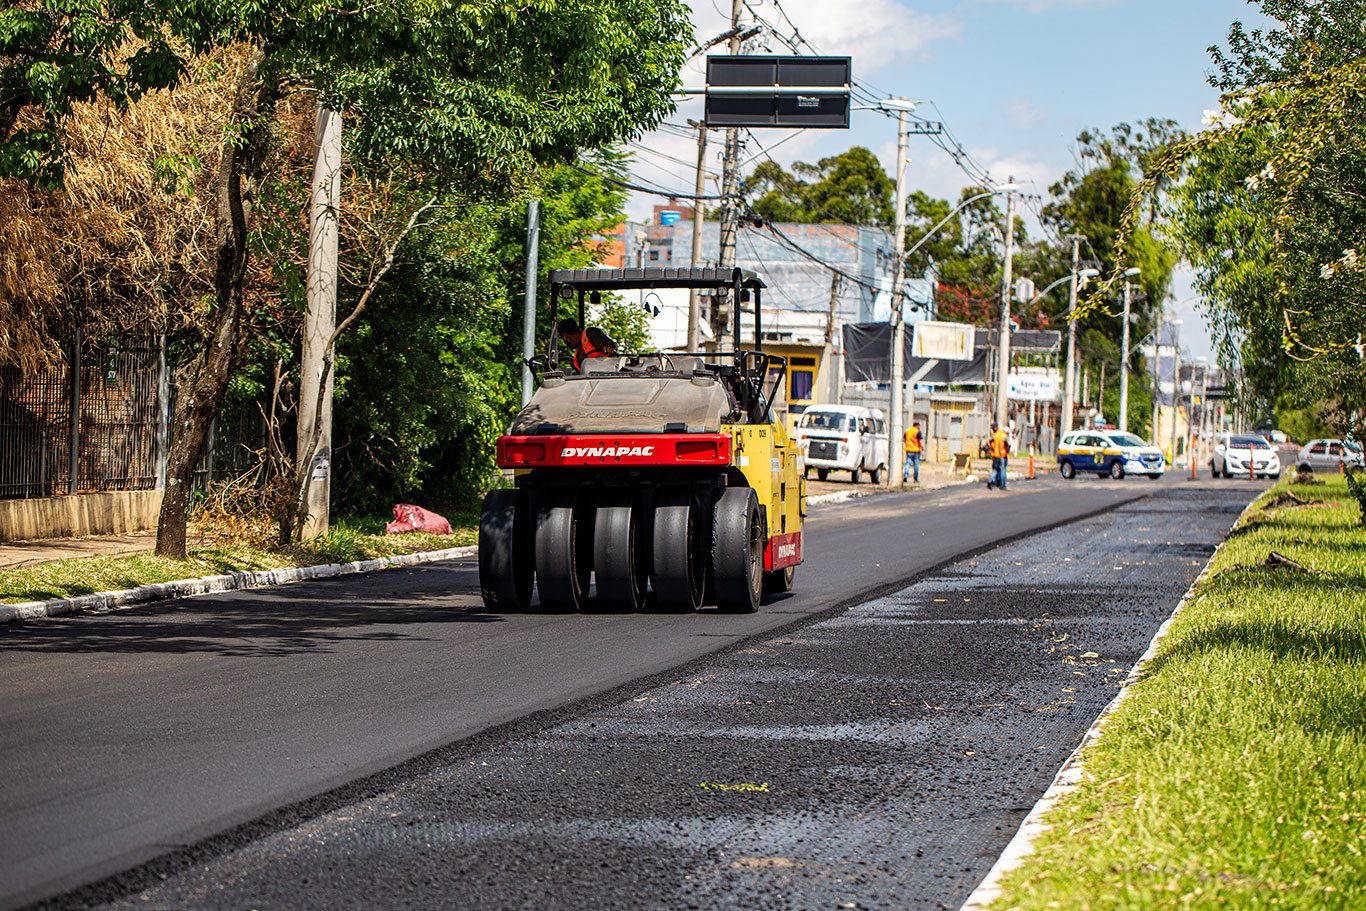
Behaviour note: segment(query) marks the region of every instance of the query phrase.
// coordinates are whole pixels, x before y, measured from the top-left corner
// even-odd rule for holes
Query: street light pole
[[[998,360],[998,378],[996,422],[1004,430],[1007,426],[1008,377],[1010,346],[1010,320],[1014,247],[1013,242],[1013,226],[1015,206],[1015,196],[1012,190],[1007,197],[1007,211],[1005,225],[1005,250],[1000,317]],[[1013,175],[1008,182],[1014,184]]]
[[[1079,287],[1078,268],[1080,264],[1079,247],[1082,235],[1070,235],[1072,242],[1072,269],[1069,299],[1068,322],[1068,335],[1066,365],[1066,375],[1064,379],[1064,398],[1062,416],[1061,435],[1071,431],[1073,427],[1073,411],[1076,392],[1075,387],[1075,361],[1076,327],[1075,317]]]
[[[695,197],[693,201],[692,247],[690,264],[692,268],[697,269],[702,261],[701,248],[704,214],[704,207],[702,199],[705,189],[705,164],[707,137],[707,128],[705,123],[697,123],[698,137],[697,168],[695,178]],[[700,298],[698,289],[691,289],[689,295],[689,304],[686,349],[689,353],[696,353],[701,349],[700,340]]]
[[[888,485],[893,488],[901,487],[905,460],[902,418],[904,386],[904,321],[902,309],[905,263],[903,252],[905,240],[906,174],[905,163],[908,143],[907,120],[908,110],[898,110],[898,132],[895,193],[893,270],[891,290],[890,317],[892,323],[891,342],[891,369],[889,417],[889,448]]]
[[[1183,320],[1175,319],[1170,322],[1173,328],[1173,383],[1171,431],[1170,435],[1171,461],[1172,467],[1176,468],[1177,416],[1180,395],[1179,362],[1179,328]]]
[[[1118,428],[1122,433],[1128,430],[1128,417],[1129,346],[1130,330],[1131,292],[1130,277],[1140,274],[1141,270],[1136,266],[1125,271],[1122,336],[1122,340],[1120,352],[1121,356],[1120,401],[1119,405]]]

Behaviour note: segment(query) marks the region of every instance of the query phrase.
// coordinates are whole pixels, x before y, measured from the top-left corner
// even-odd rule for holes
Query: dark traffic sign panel
[[[748,56],[708,56],[707,61],[707,88],[704,121],[708,127],[847,128],[849,124],[851,72],[851,57]]]

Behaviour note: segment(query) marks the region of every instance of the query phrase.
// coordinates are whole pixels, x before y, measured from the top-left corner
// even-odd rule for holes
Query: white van
[[[882,411],[859,406],[813,405],[800,415],[796,428],[797,449],[805,456],[806,469],[815,469],[819,480],[826,480],[829,470],[849,471],[853,482],[858,484],[861,472],[866,472],[874,483],[879,483],[888,465],[889,451],[888,428]]]

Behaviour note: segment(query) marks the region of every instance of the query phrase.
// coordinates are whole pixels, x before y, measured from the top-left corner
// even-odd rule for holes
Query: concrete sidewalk
[[[154,531],[76,538],[57,538],[29,541],[0,543],[0,571],[71,558],[149,552],[154,549],[156,536]]]

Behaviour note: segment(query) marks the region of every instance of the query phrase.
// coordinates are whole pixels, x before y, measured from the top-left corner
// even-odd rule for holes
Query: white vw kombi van
[[[858,484],[861,472],[866,472],[874,483],[879,483],[888,465],[889,451],[888,428],[882,411],[859,406],[827,405],[812,405],[798,419],[796,430],[798,449],[804,456],[807,470],[815,469],[818,480],[826,480],[830,470],[849,471],[853,482]]]

